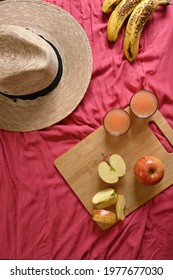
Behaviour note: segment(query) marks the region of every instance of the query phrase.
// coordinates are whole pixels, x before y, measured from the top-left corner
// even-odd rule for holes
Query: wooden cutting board
[[[145,119],[140,119],[131,114],[131,128],[127,133],[119,137],[111,136],[106,132],[102,126],[58,158],[54,162],[56,167],[88,211],[90,215],[95,208],[92,203],[92,198],[95,193],[106,187],[114,187],[117,193],[124,194],[127,204],[125,211],[126,216],[130,213],[173,184],[173,153],[168,153],[151,129],[149,125],[150,122],[154,122],[172,147],[173,145],[173,130],[158,110],[152,117]],[[165,167],[165,175],[161,182],[153,186],[146,186],[136,182],[133,171],[135,162],[142,156],[147,154],[151,154],[160,158]],[[105,183],[99,178],[97,169],[98,165],[103,159],[102,154],[107,155],[112,153],[116,153],[122,156],[127,166],[127,173],[115,184],[109,184]],[[106,229],[113,225],[106,225],[98,224],[102,229]],[[129,106],[125,110],[130,113]]]

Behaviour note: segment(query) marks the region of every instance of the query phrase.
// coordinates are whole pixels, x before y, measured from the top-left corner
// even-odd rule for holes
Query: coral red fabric
[[[142,88],[155,92],[159,101],[159,109],[173,128],[173,80],[172,76],[173,70],[173,6],[159,7],[147,23],[141,37],[139,51],[136,61],[131,65],[124,57],[122,47],[123,42],[124,26],[115,45],[109,44],[106,38],[106,27],[108,16],[104,16],[101,10],[102,0],[46,0],[51,3],[61,7],[71,14],[79,22],[86,32],[91,46],[93,58],[93,70],[91,82],[85,96],[82,101],[73,113],[60,122],[44,130],[26,133],[19,133],[0,130],[0,259],[108,259],[173,259],[173,186],[167,189],[128,216],[125,220],[105,231],[101,230],[96,224],[74,194],[68,185],[54,166],[54,160],[95,130],[102,124],[102,119],[106,111],[113,107],[126,107],[133,93]],[[168,150],[172,153],[172,147],[163,139]]]

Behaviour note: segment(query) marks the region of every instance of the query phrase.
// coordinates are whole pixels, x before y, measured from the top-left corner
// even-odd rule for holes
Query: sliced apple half
[[[111,211],[103,209],[99,209],[101,210],[93,210],[92,217],[93,220],[97,222],[109,224],[114,224],[117,220],[116,214]]]
[[[98,166],[98,173],[100,177],[104,182],[109,183],[114,183],[118,182],[118,178],[119,179],[117,171],[109,165],[106,161],[102,161]]]
[[[113,154],[108,157],[104,157],[104,159],[98,166],[98,173],[100,177],[104,182],[109,183],[114,183],[118,182],[119,178],[120,177],[124,176],[126,172],[126,165],[123,159],[120,155],[117,154]]]
[[[109,158],[109,162],[113,169],[117,172],[119,178],[120,177],[121,177],[125,175],[126,171],[126,165],[123,159],[120,155],[116,154],[112,154]]]
[[[118,196],[113,188],[105,188],[95,194],[92,199],[93,204],[98,208],[96,209],[102,209],[107,208],[115,204],[117,200]]]

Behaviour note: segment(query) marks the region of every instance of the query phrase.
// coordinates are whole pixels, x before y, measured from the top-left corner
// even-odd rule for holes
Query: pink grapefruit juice
[[[130,103],[130,107],[133,113],[138,117],[143,118],[147,118],[151,116],[156,112],[158,105],[157,99],[155,95],[152,93],[148,91],[144,90],[140,90],[132,96]]]
[[[109,111],[108,111],[104,117],[103,124],[104,127],[106,131],[110,133],[111,135],[118,136],[123,134],[128,131],[128,130],[130,127],[130,118],[128,113],[122,109],[113,109]]]

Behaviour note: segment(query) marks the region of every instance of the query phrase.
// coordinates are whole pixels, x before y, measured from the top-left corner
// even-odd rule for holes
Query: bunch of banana
[[[102,11],[106,13],[111,12],[108,22],[107,27],[107,37],[109,41],[116,41],[119,33],[124,23],[128,16],[129,17],[126,28],[124,42],[124,52],[127,59],[131,62],[136,58],[138,52],[139,44],[141,33],[145,25],[151,14],[157,9],[158,5],[166,5],[170,4],[169,0],[112,0],[104,0],[102,8]]]
[[[109,41],[113,41],[115,42],[122,27],[124,22],[126,19],[138,4],[144,0],[122,0],[116,7],[111,14],[108,21],[107,28],[107,37]]]
[[[126,57],[130,62],[134,61],[137,55],[139,47],[139,43],[141,35],[141,33],[149,17],[154,13],[158,6],[158,5],[162,4],[160,5],[168,4],[168,1],[162,0],[144,0],[137,6],[131,14],[127,24],[125,33],[124,42],[124,52]]]

